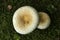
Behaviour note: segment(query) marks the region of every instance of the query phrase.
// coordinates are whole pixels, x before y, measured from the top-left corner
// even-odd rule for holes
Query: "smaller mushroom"
[[[8,5],[8,9],[11,10],[12,8],[12,6],[10,5]]]
[[[46,29],[50,24],[50,18],[48,14],[44,12],[39,12],[39,22],[40,20],[38,27],[38,29]]]

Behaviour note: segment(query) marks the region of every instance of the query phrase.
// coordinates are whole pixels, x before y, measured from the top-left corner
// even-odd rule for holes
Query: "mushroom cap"
[[[27,34],[33,31],[36,27],[38,23],[38,16],[37,11],[32,7],[28,6],[24,6],[16,10],[13,16],[13,25],[17,33],[18,32],[20,34]]]
[[[39,22],[40,20],[38,27],[38,29],[46,29],[50,24],[50,18],[48,14],[44,12],[39,12]]]

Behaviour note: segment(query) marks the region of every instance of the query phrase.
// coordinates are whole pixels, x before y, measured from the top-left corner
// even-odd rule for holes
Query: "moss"
[[[0,40],[59,40],[60,36],[59,37],[60,33],[60,0],[0,0]],[[14,13],[16,10],[17,9],[22,6],[28,5],[34,7],[38,12],[41,11],[47,12],[51,19],[51,25],[49,26],[50,27],[45,30],[39,30],[37,29],[31,33],[26,35],[22,35],[17,33],[16,32],[14,29],[12,22],[12,18]],[[8,5],[12,5],[12,9],[10,10],[8,10],[7,6],[8,8]]]

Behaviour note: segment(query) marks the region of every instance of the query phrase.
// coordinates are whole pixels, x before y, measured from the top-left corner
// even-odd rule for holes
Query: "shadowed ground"
[[[0,40],[59,40],[60,36],[60,0],[0,0]],[[47,29],[43,30],[36,29],[36,30],[29,34],[25,35],[21,35],[17,33],[14,29],[12,22],[12,18],[14,13],[16,10],[17,9],[23,6],[24,6],[27,5],[34,7],[39,13],[39,11],[43,11],[47,13],[48,13],[49,17],[50,15],[51,20],[51,24]],[[12,7],[12,9],[10,10],[8,9],[8,5],[11,5]]]

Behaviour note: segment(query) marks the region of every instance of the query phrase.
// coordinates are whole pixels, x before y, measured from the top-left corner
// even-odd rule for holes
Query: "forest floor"
[[[0,40],[60,40],[60,0],[0,0]],[[50,16],[51,20],[51,24],[50,25],[47,29],[43,30],[40,30],[36,28],[37,29],[32,32],[32,33],[25,35],[18,34],[14,29],[12,22],[12,19],[14,12],[19,8],[23,6],[31,6],[35,8],[38,12],[42,12],[40,11],[45,12]],[[10,5],[10,7],[7,6]]]

